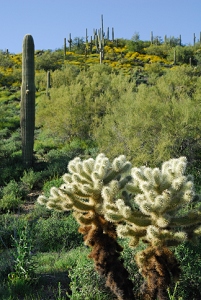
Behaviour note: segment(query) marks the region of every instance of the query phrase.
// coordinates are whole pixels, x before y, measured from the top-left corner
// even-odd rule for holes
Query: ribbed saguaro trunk
[[[33,153],[34,139],[35,117],[35,77],[34,54],[34,41],[32,35],[26,34],[23,40],[22,59],[22,75],[21,98],[21,116],[20,116],[22,144],[22,151],[23,163],[26,168],[32,167],[33,161]]]

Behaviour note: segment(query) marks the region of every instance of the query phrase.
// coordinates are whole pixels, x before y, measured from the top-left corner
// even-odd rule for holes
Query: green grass
[[[5,275],[9,270],[6,270],[6,266],[9,261],[12,266],[11,253],[2,252],[0,262],[1,270],[1,274],[4,269],[4,277],[3,284],[0,289],[0,299],[5,300],[17,300],[26,299],[32,300],[53,299],[58,300],[71,299],[76,300],[80,299],[91,300],[102,300],[115,299],[110,293],[108,289],[104,287],[104,280],[98,276],[93,267],[93,262],[86,257],[89,253],[89,249],[83,246],[81,246],[66,252],[37,253],[34,257],[34,261],[36,266],[35,271],[35,280],[28,282],[19,279],[14,282],[10,282]]]

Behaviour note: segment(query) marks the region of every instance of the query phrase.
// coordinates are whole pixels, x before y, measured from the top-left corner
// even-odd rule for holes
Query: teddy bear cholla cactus
[[[178,264],[173,254],[167,247],[172,246],[192,238],[200,234],[201,214],[199,207],[195,210],[188,209],[185,214],[185,209],[195,198],[194,188],[191,176],[184,176],[187,162],[185,156],[178,159],[172,159],[162,164],[161,170],[157,168],[152,169],[147,167],[132,168],[131,173],[133,180],[127,184],[121,198],[115,200],[110,198],[112,186],[104,187],[102,194],[104,199],[105,217],[108,220],[120,223],[117,227],[117,232],[120,237],[129,237],[131,241],[130,246],[136,246],[141,240],[147,244],[147,249],[137,254],[136,259],[138,265],[143,276],[147,279],[143,287],[142,295],[143,299],[168,299],[167,288],[171,281],[171,276],[177,278],[180,271]]]
[[[119,257],[122,250],[121,246],[117,243],[116,238],[117,238],[115,225],[109,221],[105,220],[104,216],[102,192],[103,187],[106,186],[114,179],[117,184],[117,190],[112,190],[115,196],[118,189],[120,191],[131,178],[130,176],[125,176],[122,180],[122,174],[129,170],[131,166],[130,162],[126,161],[126,157],[122,155],[114,159],[112,164],[104,154],[100,154],[94,159],[90,158],[83,161],[78,157],[69,162],[68,168],[69,172],[63,176],[64,184],[59,188],[52,187],[49,199],[42,195],[38,198],[38,202],[45,205],[50,209],[65,211],[73,210],[76,219],[80,225],[79,231],[84,235],[85,244],[91,247],[92,250],[89,256],[94,259],[95,265],[98,272],[106,278],[106,284],[120,300],[130,300],[134,299],[132,288],[132,283],[128,278],[128,273],[123,266],[123,262]]]
[[[43,195],[39,196],[38,201],[41,204],[45,204],[49,208],[63,211],[74,210],[81,213],[85,213],[92,210],[98,214],[103,215],[103,207],[102,190],[104,186],[107,186],[109,182],[115,178],[118,183],[118,189],[124,188],[125,184],[131,179],[130,175],[121,180],[121,175],[131,168],[131,163],[125,160],[125,156],[122,155],[114,159],[114,160],[111,164],[109,160],[104,154],[99,154],[95,159],[91,158],[82,161],[78,156],[73,160],[69,162],[68,167],[69,173],[64,174],[63,178],[64,182],[59,189],[54,187],[50,190],[51,197],[47,198]],[[78,221],[80,216],[78,215]]]

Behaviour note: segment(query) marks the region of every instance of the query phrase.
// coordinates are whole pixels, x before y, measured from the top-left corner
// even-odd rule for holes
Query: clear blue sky
[[[64,38],[68,38],[70,32],[73,40],[76,37],[85,37],[86,28],[87,28],[89,37],[93,34],[93,29],[97,29],[101,27],[101,15],[103,15],[105,33],[110,27],[110,32],[114,27],[115,38],[120,38],[131,39],[134,33],[138,31],[141,40],[150,40],[150,34],[152,30],[154,36],[161,36],[163,40],[165,35],[177,37],[181,34],[183,44],[193,44],[193,34],[195,33],[197,41],[199,39],[201,28],[201,0],[103,0],[0,0],[0,50],[4,50],[8,49],[11,53],[20,53],[22,50],[22,42],[24,35],[29,34],[33,36],[36,50],[49,49],[54,50],[63,47],[64,42]]]

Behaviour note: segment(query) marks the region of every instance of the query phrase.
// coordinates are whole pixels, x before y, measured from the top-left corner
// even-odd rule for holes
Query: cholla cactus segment
[[[167,174],[168,176],[172,175],[173,176],[172,178],[176,177],[175,176],[179,177],[183,175],[186,169],[187,161],[186,157],[181,157],[178,159],[175,158],[163,163],[162,168],[162,172],[163,174]]]
[[[156,246],[160,246],[165,244],[164,241],[166,242],[170,241],[177,241],[178,244],[183,242],[187,240],[188,237],[185,231],[174,232],[166,229],[163,230],[158,227],[152,225],[147,228],[147,239],[152,245]]]
[[[104,186],[101,193],[104,200],[105,198],[106,202],[107,204],[108,202],[113,203],[120,190],[121,186],[119,185],[119,181],[115,180],[112,180],[108,185]]]
[[[42,205],[46,205],[48,201],[48,198],[43,195],[40,195],[37,200],[38,203]]]
[[[134,179],[137,183],[141,191],[141,196],[137,195],[135,199],[136,203],[138,204],[140,209],[142,209],[144,213],[150,215],[154,212],[159,213],[164,213],[168,211],[175,210],[175,207],[179,207],[183,205],[187,202],[191,201],[194,195],[194,191],[193,182],[188,180],[189,179],[184,173],[186,166],[186,158],[182,157],[177,159],[172,159],[162,165],[161,171],[158,169],[152,169],[144,167],[140,168],[133,168],[131,172]]]
[[[201,226],[198,226],[194,231],[194,235],[196,236],[200,236],[201,234]]]
[[[116,205],[119,211],[121,211],[122,215],[125,219],[128,219],[131,215],[132,211],[130,207],[125,205],[124,201],[122,199],[118,199],[116,202]]]
[[[89,213],[85,214],[75,211],[73,214],[75,218],[79,223],[79,224],[84,225],[91,225],[92,221],[93,223],[96,217],[95,213],[91,211]]]
[[[128,170],[131,166],[130,162],[126,161],[125,155],[121,155],[112,162],[101,152],[95,159],[91,158],[82,161],[80,157],[75,158],[69,162],[68,167],[69,173],[63,174],[63,179],[64,183],[58,188],[52,188],[50,192],[50,197],[41,196],[38,198],[38,202],[45,205],[49,208],[63,210],[73,210],[85,214],[90,211],[94,211],[98,214],[104,215],[103,198],[103,194],[108,197],[108,200],[112,203],[119,191],[121,191],[127,183],[131,180],[131,176],[123,176],[124,172]],[[86,224],[87,221],[83,221],[90,215],[83,215],[83,218],[79,217],[80,222]]]
[[[144,236],[146,233],[146,228],[144,227],[140,227],[133,224],[128,225],[127,223],[124,227],[124,225],[118,225],[117,228],[117,232],[118,236],[123,238],[128,237],[132,239],[136,239],[136,243],[138,241],[139,243],[139,238]]]

